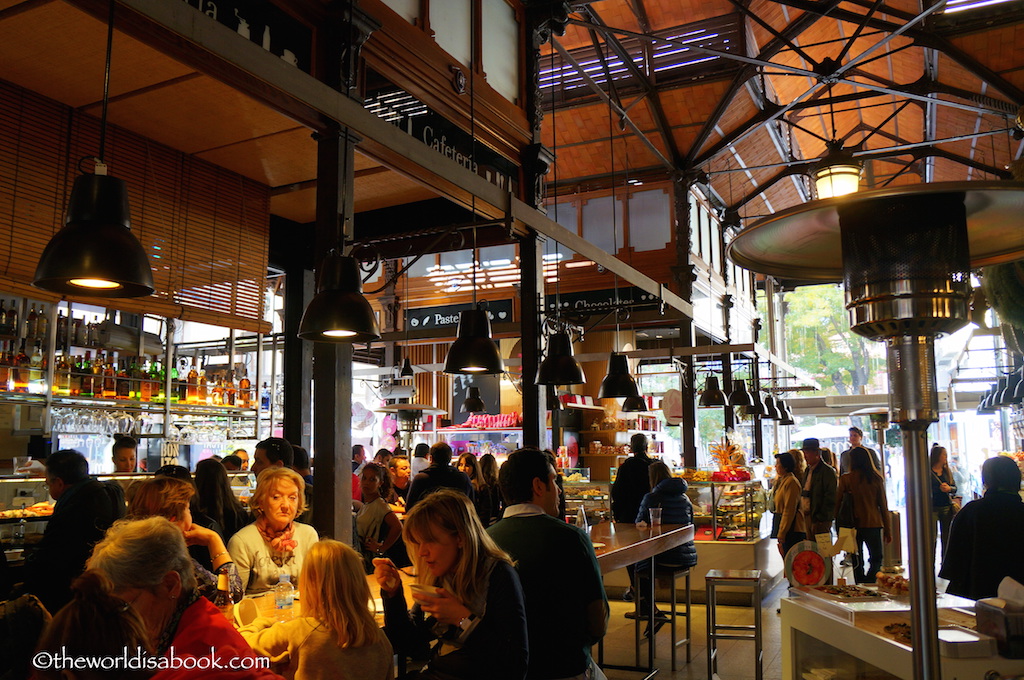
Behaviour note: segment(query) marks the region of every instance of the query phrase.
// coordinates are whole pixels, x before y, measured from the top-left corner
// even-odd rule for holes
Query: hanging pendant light
[[[780,411],[781,417],[779,424],[786,426],[793,425],[796,423],[790,407],[784,400],[776,400],[776,404]]]
[[[468,394],[461,407],[461,412],[478,413],[486,411],[486,405],[482,400],[480,394],[480,388],[471,385],[468,390]]]
[[[415,373],[412,366],[409,358],[405,357],[399,374],[400,378],[410,378],[414,377]]]
[[[380,333],[373,310],[362,293],[362,283],[356,258],[341,255],[337,250],[332,249],[321,263],[316,294],[305,309],[299,326],[298,337],[311,341],[344,343],[365,342],[379,339]]]
[[[104,162],[114,21],[115,1],[111,0],[109,5],[104,83],[100,127],[99,153],[93,174],[78,176],[73,185],[64,227],[47,244],[39,260],[32,283],[37,288],[66,295],[107,298],[143,297],[153,294],[155,290],[151,265],[142,245],[131,231],[130,212],[125,181],[107,175],[107,167]]]
[[[706,381],[704,390],[701,394],[699,401],[700,407],[712,407],[723,406],[727,404],[726,395],[720,390],[719,381],[716,376],[709,376]]]
[[[1018,405],[1024,403],[1024,368],[1022,368],[1019,377],[1019,381],[1015,389],[1012,399],[1012,403]]]
[[[756,390],[750,391],[751,399],[751,404],[742,408],[743,413],[748,416],[765,416],[764,398],[760,390],[754,389]]]
[[[581,365],[575,358],[571,339],[568,332],[560,331],[548,337],[547,354],[538,368],[536,383],[543,385],[567,385],[582,384],[586,382],[585,375]]]
[[[479,304],[475,308],[462,311],[459,320],[457,337],[448,352],[445,365],[444,372],[452,374],[500,374],[504,372],[504,365],[497,344],[491,339],[491,327],[487,311]]]
[[[627,358],[625,354],[612,351],[609,356],[607,373],[600,386],[597,398],[639,397],[639,391],[635,381],[630,372]]]
[[[984,393],[979,403],[976,413],[979,415],[991,415],[996,413],[996,409],[992,406],[991,401],[992,395],[995,388],[994,386]]]
[[[644,412],[648,411],[648,406],[643,396],[639,396],[633,397],[626,397],[623,401],[619,411],[626,412]]]
[[[782,420],[782,415],[776,403],[775,397],[769,394],[765,399],[765,417],[774,420]]]
[[[862,166],[860,162],[856,161],[852,154],[843,148],[841,142],[834,140],[827,143],[827,153],[818,163],[813,170],[815,185],[819,199],[831,198],[850,194],[858,191]]]
[[[729,405],[734,406],[749,406],[753,403],[751,395],[747,390],[744,381],[737,379],[733,381],[733,389],[729,396],[728,401]]]

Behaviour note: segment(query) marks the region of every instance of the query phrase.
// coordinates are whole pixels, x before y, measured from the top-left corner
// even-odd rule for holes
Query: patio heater
[[[866,338],[886,342],[890,389],[890,418],[901,427],[905,455],[911,583],[911,620],[915,679],[939,679],[940,673],[933,555],[930,550],[935,529],[931,521],[927,429],[938,417],[934,353],[934,337],[957,330],[969,321],[970,269],[1024,257],[1024,182],[959,182],[887,188],[804,204],[754,223],[735,237],[727,251],[734,262],[747,269],[785,279],[844,283],[851,329]]]

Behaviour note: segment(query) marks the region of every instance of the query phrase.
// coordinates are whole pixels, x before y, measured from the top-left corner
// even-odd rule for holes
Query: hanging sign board
[[[562,293],[557,296],[557,305],[555,295],[546,295],[545,310],[550,314],[557,311],[568,314],[577,313],[583,314],[596,313],[604,313],[619,308],[628,308],[634,310],[658,307],[659,303],[658,297],[636,287],[619,288],[616,295],[615,289]]]
[[[459,313],[472,308],[473,304],[459,304],[407,310],[405,318],[406,323],[411,330],[417,330],[458,326]],[[496,301],[488,300],[487,312],[492,323],[512,322],[512,299]]]
[[[310,73],[311,62],[312,28],[303,23],[268,0],[181,0],[191,7],[233,30],[243,37],[261,46],[266,50],[280,57],[286,62],[305,72]]]

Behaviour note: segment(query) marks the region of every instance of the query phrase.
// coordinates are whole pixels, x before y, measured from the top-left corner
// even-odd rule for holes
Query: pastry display
[[[24,508],[5,510],[0,511],[0,519],[28,519],[44,517],[50,517],[53,513],[53,507],[50,503],[44,502],[40,502]]]

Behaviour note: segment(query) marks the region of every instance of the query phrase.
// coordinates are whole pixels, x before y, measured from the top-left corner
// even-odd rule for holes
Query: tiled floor
[[[655,665],[661,670],[655,678],[664,679],[707,680],[706,610],[704,605],[693,605],[691,663],[685,663],[685,647],[681,646],[677,651],[677,671],[671,672],[671,628],[667,623],[658,634]],[[781,680],[781,626],[777,610],[780,597],[786,596],[788,584],[783,583],[773,590],[762,603],[763,676],[764,680]],[[632,604],[617,600],[611,602],[611,615],[608,633],[605,638],[605,663],[628,664],[634,663],[634,622],[623,615],[634,608]],[[718,677],[722,680],[751,680],[755,679],[754,642],[724,640],[718,644]],[[753,622],[753,610],[749,607],[718,605],[718,623],[748,624]],[[639,672],[607,670],[609,680],[637,680],[645,675]],[[646,642],[641,642],[641,663],[645,662],[647,655]],[[678,635],[682,638],[685,620],[680,617]],[[668,610],[667,603],[659,603],[659,609]]]

